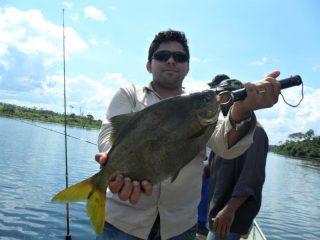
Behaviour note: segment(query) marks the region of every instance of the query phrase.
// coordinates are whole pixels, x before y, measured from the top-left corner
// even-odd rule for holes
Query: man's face
[[[152,59],[152,61],[147,63],[146,67],[149,72],[153,75],[153,80],[159,85],[164,88],[174,88],[181,87],[183,81],[189,70],[189,65],[188,61],[180,62],[173,59],[175,58],[171,55],[168,60],[163,60]],[[179,53],[186,54],[186,53],[182,45],[177,42],[174,41],[162,43],[156,51],[153,56],[158,53],[162,51],[166,51]]]

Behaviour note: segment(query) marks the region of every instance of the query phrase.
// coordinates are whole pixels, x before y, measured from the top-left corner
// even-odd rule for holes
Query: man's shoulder
[[[146,87],[144,86],[143,86],[135,84],[128,84],[123,86],[119,89],[121,89],[127,93],[129,94],[133,94],[138,90],[143,89]]]
[[[263,136],[263,137],[268,138],[267,134],[265,130],[261,124],[257,123],[256,129],[255,130],[254,137],[259,137],[259,138]]]

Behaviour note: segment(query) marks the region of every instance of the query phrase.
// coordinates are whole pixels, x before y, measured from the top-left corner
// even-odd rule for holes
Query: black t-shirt
[[[210,172],[209,195],[210,202],[209,221],[210,229],[212,226],[212,218],[216,216],[219,211],[223,209],[227,202],[233,197],[239,197],[248,196],[249,198],[237,209],[234,221],[231,227],[230,232],[241,234],[246,234],[248,231],[255,217],[258,213],[260,209],[262,196],[262,190],[265,179],[265,168],[268,149],[268,139],[267,135],[262,127],[257,126],[253,138],[253,143],[245,153],[235,159],[229,160],[224,159],[218,156],[214,156],[210,161]]]

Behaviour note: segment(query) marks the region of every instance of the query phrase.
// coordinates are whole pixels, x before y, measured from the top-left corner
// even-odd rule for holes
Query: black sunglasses
[[[172,56],[175,62],[179,63],[183,63],[188,61],[188,57],[185,53],[178,51],[171,51],[163,50],[161,51],[155,52],[152,57],[152,59],[156,59],[155,60],[164,62],[166,61]]]

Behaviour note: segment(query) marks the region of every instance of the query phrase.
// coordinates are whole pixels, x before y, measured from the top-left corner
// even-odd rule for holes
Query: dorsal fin
[[[111,127],[111,132],[109,140],[110,145],[112,146],[114,142],[119,136],[122,130],[128,123],[137,113],[136,112],[132,112],[132,113],[118,115],[113,117],[110,119]]]

